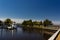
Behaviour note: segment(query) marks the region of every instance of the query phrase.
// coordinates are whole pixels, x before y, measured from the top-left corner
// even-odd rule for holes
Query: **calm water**
[[[45,38],[43,34],[41,33],[34,32],[24,31],[22,28],[18,27],[17,30],[10,30],[4,29],[0,29],[0,40],[45,40]]]

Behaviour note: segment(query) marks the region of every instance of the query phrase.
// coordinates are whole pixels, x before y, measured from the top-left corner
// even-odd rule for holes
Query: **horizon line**
[[[31,20],[29,19],[18,18],[10,18],[11,20],[16,22],[17,23],[21,23],[25,20]],[[53,20],[55,21],[51,20],[53,24],[58,25],[60,25],[60,21]],[[30,19],[33,21],[45,21],[41,19],[42,20],[34,19]],[[8,18],[0,18],[0,20],[4,21],[4,20]]]

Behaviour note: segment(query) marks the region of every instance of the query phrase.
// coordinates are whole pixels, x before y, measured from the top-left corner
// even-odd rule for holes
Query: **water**
[[[43,33],[34,32],[28,31],[23,30],[22,28],[18,27],[17,30],[10,30],[4,29],[0,29],[0,40],[46,40]]]

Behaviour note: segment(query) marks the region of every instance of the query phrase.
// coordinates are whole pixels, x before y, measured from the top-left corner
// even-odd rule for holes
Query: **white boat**
[[[12,24],[12,26],[9,26],[6,28],[11,29],[16,29],[16,25]]]
[[[8,26],[7,29],[12,29],[12,26]]]
[[[8,27],[8,29],[11,29],[13,27]]]

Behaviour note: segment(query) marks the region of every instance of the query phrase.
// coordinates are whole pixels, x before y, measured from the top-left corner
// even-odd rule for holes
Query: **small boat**
[[[12,29],[12,27],[10,26],[8,27],[6,28],[8,29]]]
[[[10,30],[17,29],[16,24],[13,23],[12,25],[7,27],[7,29],[12,29]]]
[[[16,29],[17,29],[17,28],[10,26],[6,28],[10,30]]]

